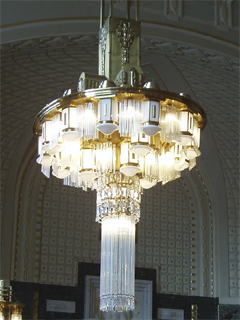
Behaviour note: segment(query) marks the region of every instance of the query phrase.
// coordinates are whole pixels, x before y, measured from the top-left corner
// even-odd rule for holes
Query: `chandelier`
[[[135,249],[135,226],[140,218],[141,195],[144,189],[148,189],[160,182],[164,184],[180,177],[182,169],[192,169],[196,164],[196,159],[200,154],[200,134],[206,123],[206,115],[202,108],[187,95],[162,91],[154,81],[147,81],[140,65],[140,39],[139,2],[136,3],[136,19],[130,19],[130,1],[126,1],[127,19],[113,16],[114,1],[109,2],[109,16],[104,22],[104,1],[101,1],[101,8],[99,42],[99,66],[98,75],[83,72],[80,76],[76,90],[67,89],[62,97],[46,105],[37,115],[34,124],[34,131],[38,138],[38,156],[37,161],[41,166],[41,170],[48,178],[51,174],[57,178],[62,179],[64,184],[86,190],[96,190],[96,220],[101,226],[100,311],[128,311],[134,309]]]
[[[13,302],[12,299],[12,287],[10,286],[5,286],[4,280],[0,280],[0,320],[6,320],[4,319],[15,320],[22,320],[22,318],[23,304],[22,304],[18,302]]]

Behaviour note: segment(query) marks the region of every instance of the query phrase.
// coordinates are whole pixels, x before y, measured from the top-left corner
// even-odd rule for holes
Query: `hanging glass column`
[[[140,215],[140,204],[141,200],[140,183],[138,177],[128,177],[120,173],[106,175],[108,176],[98,178],[97,195],[97,209],[96,220],[102,224],[101,235],[101,259],[100,282],[100,310],[105,311],[130,311],[134,309],[135,266],[135,224],[139,221]]]
[[[132,216],[123,215],[119,216],[114,215],[103,218],[102,223],[101,255],[100,291],[100,309],[103,311],[130,311],[134,309],[134,295],[135,273],[135,218]]]

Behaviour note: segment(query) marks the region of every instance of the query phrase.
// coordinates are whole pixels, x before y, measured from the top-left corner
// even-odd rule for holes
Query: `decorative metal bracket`
[[[132,43],[134,39],[134,32],[130,21],[125,21],[121,20],[117,30],[117,33],[122,50],[122,66],[129,62],[129,50]]]
[[[105,53],[106,47],[107,31],[106,26],[104,26],[100,29],[99,38],[99,43],[101,47],[102,64],[101,67],[101,75],[104,75],[105,71]]]

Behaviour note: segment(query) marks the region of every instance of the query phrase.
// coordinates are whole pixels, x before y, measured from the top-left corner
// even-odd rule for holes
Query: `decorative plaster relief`
[[[219,29],[227,31],[231,29],[232,27],[232,1],[234,0],[217,0],[215,1],[216,7],[215,5],[215,10],[216,16],[215,14],[216,24]]]
[[[165,13],[169,19],[176,20],[180,20],[182,17],[182,0],[165,0]]]

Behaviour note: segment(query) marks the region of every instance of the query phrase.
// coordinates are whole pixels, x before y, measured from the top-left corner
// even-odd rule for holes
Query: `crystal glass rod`
[[[134,297],[135,275],[135,220],[134,216],[129,216],[125,215],[111,215],[103,218],[102,223],[101,257],[100,291],[100,310],[105,311],[129,311],[134,309]]]

